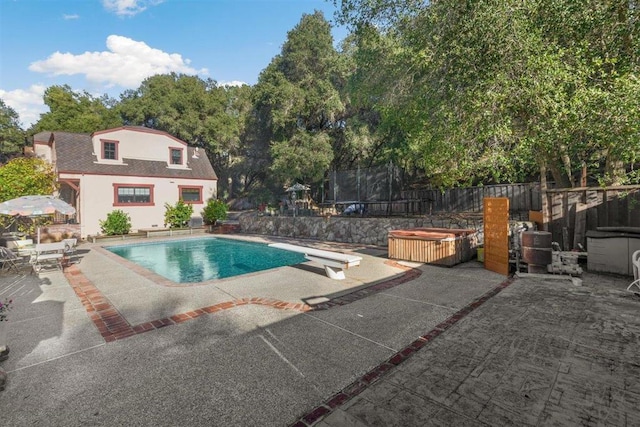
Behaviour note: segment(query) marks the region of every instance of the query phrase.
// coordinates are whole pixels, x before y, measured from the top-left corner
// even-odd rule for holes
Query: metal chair
[[[14,253],[9,249],[5,247],[0,247],[0,262],[2,265],[0,271],[5,271],[9,272],[13,270],[17,272],[19,270],[17,263],[20,258]]]
[[[640,292],[640,250],[636,250],[632,255],[632,265],[634,276],[634,280],[627,288],[627,290],[632,291],[636,293]],[[637,289],[637,291],[633,290],[634,285]]]
[[[64,264],[70,264],[73,254],[75,254],[77,245],[77,239],[75,238],[71,238],[67,239],[63,239],[64,247]]]

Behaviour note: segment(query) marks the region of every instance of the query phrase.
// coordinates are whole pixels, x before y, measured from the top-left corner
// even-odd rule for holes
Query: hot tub
[[[393,259],[422,262],[432,264],[451,266],[468,261],[476,255],[477,241],[477,231],[472,229],[421,228],[401,230],[391,230],[388,234],[388,256]]]

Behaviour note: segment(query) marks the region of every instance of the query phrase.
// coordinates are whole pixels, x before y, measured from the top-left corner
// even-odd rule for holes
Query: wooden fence
[[[640,228],[640,185],[630,186],[557,189],[547,190],[546,194],[547,204],[547,212],[544,212],[549,231],[553,234],[553,240],[561,244],[564,250],[570,250],[579,248],[579,244],[586,247],[586,231],[595,230],[599,227],[607,227],[620,228],[631,227]]]
[[[427,189],[402,191],[402,201],[395,201],[398,213],[426,215],[447,212],[447,213],[482,212],[484,197],[505,197],[509,199],[509,211],[511,220],[529,220],[529,211],[542,211],[542,220],[546,225],[546,229],[552,233],[552,240],[559,243],[565,251],[586,247],[586,232],[601,227],[640,229],[640,185],[611,187],[592,187],[557,189],[548,189],[543,195],[539,183],[527,183],[523,184],[510,184],[450,189],[442,191],[437,189]]]
[[[542,202],[539,182],[538,183],[491,185],[474,187],[449,189],[443,191],[436,189],[427,189],[402,191],[402,199],[409,201],[421,201],[415,205],[420,207],[420,214],[429,214],[445,212],[483,212],[483,199],[489,197],[493,198],[500,197],[505,197],[509,199],[510,216],[515,219],[527,219],[528,212],[532,210],[538,211],[542,209]]]

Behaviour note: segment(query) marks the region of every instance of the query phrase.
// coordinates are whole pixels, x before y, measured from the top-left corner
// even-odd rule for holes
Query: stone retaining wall
[[[388,230],[422,227],[449,228],[463,228],[480,229],[483,221],[478,217],[465,218],[460,216],[431,216],[415,218],[384,218],[340,217],[335,216],[327,217],[288,217],[282,216],[270,217],[245,214],[239,217],[241,232],[245,233],[296,238],[306,238],[318,240],[382,246],[388,246]]]

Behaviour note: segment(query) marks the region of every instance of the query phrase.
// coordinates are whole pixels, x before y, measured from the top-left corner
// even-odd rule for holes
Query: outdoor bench
[[[323,265],[326,273],[329,278],[336,280],[341,280],[345,279],[344,269],[355,266],[359,266],[362,257],[329,251],[289,244],[281,243],[268,244],[272,247],[295,252],[302,253],[307,260],[316,262]]]
[[[56,243],[48,243],[36,244],[34,249],[33,249],[30,262],[32,265],[34,272],[38,272],[43,268],[45,264],[53,264],[61,270],[62,270],[62,266],[66,244],[65,242],[58,242]]]

